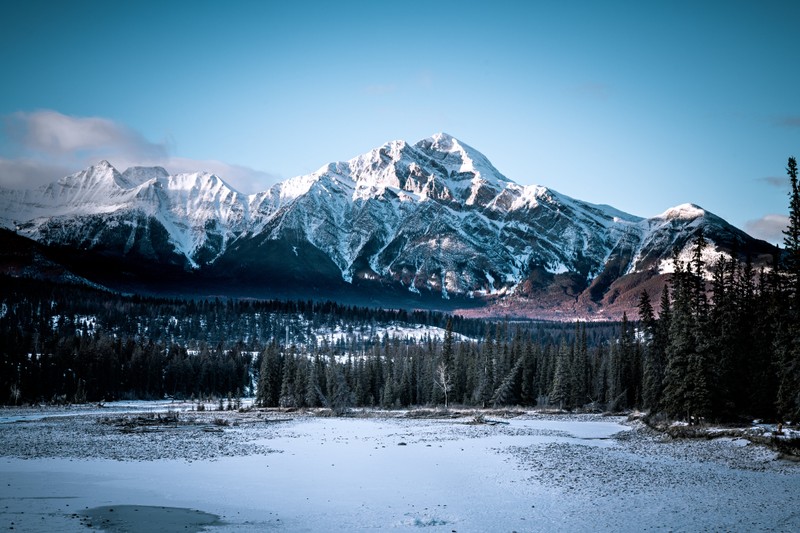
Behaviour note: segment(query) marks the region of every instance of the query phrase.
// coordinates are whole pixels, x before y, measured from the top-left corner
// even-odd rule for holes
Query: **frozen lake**
[[[662,531],[735,530],[800,531],[800,465],[777,459],[772,451],[739,440],[671,441],[618,417],[579,416],[549,417],[531,414],[505,419],[498,425],[470,425],[471,417],[458,419],[360,418],[324,418],[286,414],[181,413],[181,423],[144,432],[129,431],[112,421],[122,410],[38,419],[0,424],[0,499],[0,527],[26,531],[87,531],[87,509],[118,506],[186,508],[220,516],[218,525],[206,526],[208,531],[332,531],[373,530],[450,532],[511,531]],[[151,514],[145,531],[171,530],[167,523]],[[101,525],[95,512],[93,529]]]

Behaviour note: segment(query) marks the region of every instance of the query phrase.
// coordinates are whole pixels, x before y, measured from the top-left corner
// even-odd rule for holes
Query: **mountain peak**
[[[413,146],[432,158],[439,161],[451,174],[458,175],[472,174],[477,179],[502,186],[512,182],[495,168],[485,155],[462,141],[444,132],[440,132],[417,143]]]
[[[83,170],[71,175],[59,179],[56,184],[73,188],[79,188],[90,187],[95,188],[100,186],[104,187],[113,184],[117,184],[120,174],[110,162],[106,160],[102,160],[97,163]],[[47,187],[52,187],[54,184]]]
[[[453,136],[444,132],[438,132],[429,137],[418,142],[416,146],[425,146],[436,151],[449,153],[454,152],[466,153],[469,151],[476,152],[478,151],[463,143]]]
[[[452,144],[455,140],[455,142],[459,142],[457,138],[445,132],[438,132],[427,138],[436,143],[443,144]]]
[[[691,203],[684,203],[668,209],[664,212],[656,217],[654,217],[668,220],[680,219],[678,220],[693,220],[707,215],[707,211],[695,204]]]

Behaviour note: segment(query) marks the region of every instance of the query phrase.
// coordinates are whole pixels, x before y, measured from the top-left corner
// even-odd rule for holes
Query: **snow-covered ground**
[[[404,342],[411,341],[419,342],[429,338],[441,341],[445,337],[446,331],[440,327],[415,324],[404,324],[400,322],[367,327],[363,326],[352,331],[342,325],[332,328],[319,328],[313,332],[317,345],[322,345],[325,341],[330,345],[334,345],[339,342],[357,341],[355,342],[371,341],[378,339],[383,339],[385,335],[390,339],[396,339]],[[453,340],[458,341],[468,341],[470,338],[458,333],[453,333]]]
[[[800,531],[800,464],[779,460],[774,452],[740,439],[669,440],[637,423],[628,426],[620,417],[520,415],[509,419],[490,414],[485,419],[508,423],[471,425],[472,416],[452,419],[417,419],[391,413],[370,413],[370,417],[328,418],[289,413],[180,412],[176,424],[169,421],[161,404],[150,415],[137,403],[128,415],[122,407],[51,418],[24,417],[24,410],[0,411],[7,423],[0,424],[0,528],[22,531],[86,531],[88,525],[121,529],[122,520],[133,530],[171,530],[176,520],[192,532],[220,517],[207,531],[348,531],[366,529],[444,532],[521,531],[636,531],[651,530]],[[192,515],[206,520],[191,523]],[[195,515],[182,509],[204,511]]]

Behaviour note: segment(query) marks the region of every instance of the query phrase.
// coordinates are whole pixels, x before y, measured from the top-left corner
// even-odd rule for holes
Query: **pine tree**
[[[698,229],[693,246],[690,274],[692,297],[693,311],[696,322],[695,328],[701,328],[704,324],[708,314],[708,302],[706,292],[706,281],[705,283],[706,265],[703,255],[708,244],[705,238],[702,227]]]
[[[796,158],[790,157],[788,160],[787,172],[790,179],[790,188],[789,223],[787,228],[784,232],[785,260],[785,266],[790,278],[791,288],[795,302],[795,313],[800,305],[800,188],[797,175],[798,171]]]
[[[654,412],[659,408],[663,383],[664,363],[664,347],[659,329],[659,325],[655,318],[654,312],[648,291],[642,291],[638,307],[640,323],[643,331],[645,343],[642,367],[642,400],[644,408]]]
[[[525,405],[535,405],[538,397],[537,379],[537,357],[533,343],[529,338],[526,343],[523,356],[521,395],[521,402]]]
[[[667,359],[664,378],[663,403],[663,409],[669,416],[676,417],[686,416],[688,388],[689,362],[689,357],[695,350],[694,327],[692,316],[691,293],[688,286],[688,275],[676,254],[673,260],[675,269],[671,279],[673,301],[670,312],[668,339],[666,350]]]
[[[694,243],[692,264],[694,268],[693,276],[694,304],[694,317],[693,332],[695,349],[689,360],[689,381],[690,392],[687,405],[689,414],[693,415],[696,419],[705,418],[712,415],[710,382],[710,378],[714,349],[719,347],[714,345],[709,329],[709,316],[710,308],[707,296],[706,283],[706,264],[702,254],[708,245],[701,227]],[[715,387],[720,384],[715,381]]]
[[[349,385],[346,380],[344,371],[341,365],[333,365],[330,378],[331,386],[331,392],[328,397],[328,406],[336,416],[343,416],[350,408],[354,402],[353,394]]]
[[[393,379],[387,379],[381,393],[380,400],[380,404],[383,409],[391,409],[395,404],[397,396],[395,388]]]
[[[308,368],[308,376],[305,393],[304,404],[309,407],[319,407],[323,402],[323,395],[320,388],[319,379],[319,370],[321,363],[321,358],[317,355],[313,361],[309,361]]]
[[[567,345],[566,341],[562,341],[561,345],[556,355],[555,368],[553,379],[551,387],[549,400],[552,405],[557,405],[562,409],[570,407],[569,403],[571,398],[570,391],[571,378],[570,369],[570,363],[571,359],[570,346]]]
[[[403,357],[400,361],[401,371],[397,394],[401,406],[408,406],[412,404],[414,395],[413,392],[414,388],[413,383],[413,365],[408,357]]]
[[[711,415],[711,401],[708,381],[707,376],[708,371],[705,358],[702,352],[696,351],[690,355],[688,365],[688,378],[689,384],[685,404],[685,408],[690,420],[698,423],[707,417]]]
[[[468,347],[470,343],[459,342],[454,360],[454,367],[452,372],[453,380],[453,389],[452,396],[454,400],[459,401],[466,402],[468,383],[468,376],[469,360],[472,356],[468,351]]]
[[[581,407],[587,404],[589,400],[589,370],[588,349],[585,324],[577,323],[575,333],[574,347],[572,351],[573,357],[571,364],[571,405],[577,407]]]
[[[611,345],[604,371],[605,377],[605,393],[604,397],[606,410],[612,412],[619,411],[622,407],[626,393],[623,387],[622,380],[622,371],[623,361],[619,342],[616,342]]]
[[[281,386],[279,400],[280,407],[298,407],[295,392],[296,376],[296,364],[294,350],[295,350],[293,345],[284,358]]]
[[[308,384],[310,377],[310,369],[312,363],[307,356],[301,354],[295,358],[295,380],[293,388],[293,402],[295,406],[302,407],[311,407],[306,402],[306,397],[308,389]]]
[[[703,233],[699,231],[694,243],[691,263],[686,268],[677,257],[677,250],[673,260],[676,268],[672,278],[674,300],[670,322],[669,340],[666,351],[667,359],[664,381],[664,410],[668,415],[676,417],[685,417],[691,420],[708,416],[712,413],[710,403],[711,392],[709,388],[709,354],[711,349],[707,327],[709,308],[705,286],[705,265],[703,257],[703,251],[707,245]]]
[[[257,404],[263,407],[277,407],[279,402],[282,379],[282,365],[277,344],[271,343],[262,354],[262,359],[260,367],[257,396]]]
[[[474,392],[474,401],[482,407],[486,407],[491,400],[494,390],[494,348],[491,335],[487,327],[486,338],[480,348],[480,353],[475,370],[477,374],[476,382],[477,386]]]
[[[785,259],[784,263],[789,287],[789,304],[783,304],[784,312],[780,314],[776,335],[774,359],[777,372],[778,388],[776,402],[778,414],[785,418],[800,418],[800,325],[800,263],[800,189],[797,176],[797,163],[795,157],[789,157],[787,171],[789,175],[791,189],[790,193],[789,222],[788,228],[784,231]]]
[[[623,317],[621,325],[615,369],[617,375],[618,393],[615,398],[616,409],[629,408],[636,406],[640,396],[639,389],[641,380],[640,375],[640,357],[638,344],[635,338],[635,332],[628,320],[627,313],[623,312]]]
[[[453,346],[453,327],[452,318],[448,318],[446,325],[442,351],[442,356],[443,362],[447,367],[452,368],[454,355]]]
[[[497,407],[514,402],[514,392],[522,366],[523,360],[520,358],[506,375],[495,390],[491,400],[492,406]]]

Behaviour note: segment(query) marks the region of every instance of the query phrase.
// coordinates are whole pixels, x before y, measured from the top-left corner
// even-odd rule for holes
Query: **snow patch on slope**
[[[703,251],[701,255],[703,261],[705,265],[704,278],[710,282],[713,278],[713,268],[720,260],[727,259],[730,255],[717,249],[713,242],[709,241],[708,245]],[[689,243],[678,253],[678,260],[683,263],[685,269],[688,267],[693,269],[691,263],[693,259],[693,243]],[[657,270],[660,274],[671,274],[675,272],[675,261],[671,258],[663,259],[658,263]]]

